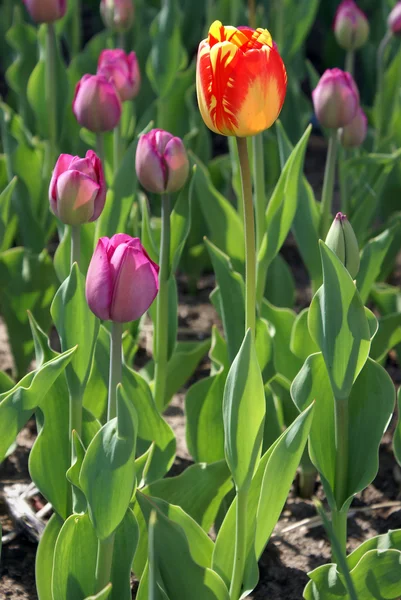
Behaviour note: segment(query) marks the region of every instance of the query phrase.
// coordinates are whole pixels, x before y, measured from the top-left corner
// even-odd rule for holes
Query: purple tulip
[[[32,19],[38,23],[50,23],[62,18],[66,11],[66,0],[23,0],[26,7]]]
[[[73,226],[96,220],[100,215],[104,207],[106,196],[106,185],[101,161],[93,151],[89,150],[84,158],[67,154],[61,154],[55,166],[50,183],[49,194],[50,206],[53,213],[64,223]]]
[[[74,114],[80,125],[94,132],[98,133],[113,130],[120,120],[122,107],[120,99],[117,91],[113,84],[103,75],[93,75],[85,74],[77,84],[73,101],[72,108]]]
[[[100,7],[100,12],[105,26],[110,29],[117,32],[125,32],[132,26],[134,18],[134,7],[133,0],[101,0]]]
[[[152,261],[143,247],[139,238],[133,238],[125,234],[117,234],[110,238],[104,237],[99,240],[89,266],[86,283],[86,297],[88,305],[94,314],[101,319],[124,323],[139,319],[148,309],[157,295],[159,287],[158,278],[159,266]]]
[[[397,2],[397,3],[389,14],[387,23],[389,28],[393,34],[393,35],[397,36],[401,36],[401,2]]]
[[[140,75],[138,61],[134,51],[127,55],[122,49],[115,49],[113,50],[103,50],[99,57],[97,74],[105,76],[108,80],[112,82],[117,90],[122,101],[130,100],[137,96],[140,86]]]
[[[141,184],[147,191],[160,194],[168,193],[177,191],[182,188],[187,179],[189,171],[189,163],[187,154],[185,148],[181,139],[161,129],[153,129],[148,133],[141,136],[138,143],[136,154],[136,170],[137,176]]]
[[[333,26],[336,39],[339,45],[347,51],[353,51],[363,46],[366,42],[369,36],[369,23],[365,14],[356,4],[353,0],[343,0],[340,4],[337,9]]]
[[[359,107],[356,115],[352,121],[347,125],[341,129],[340,136],[341,143],[343,147],[348,148],[352,148],[360,146],[364,141],[366,137],[368,127],[367,118],[363,110]]]
[[[313,103],[316,115],[318,120],[322,126],[332,129],[336,129],[347,126],[356,116],[359,105],[359,92],[352,76],[348,73],[336,68],[326,70],[312,94]]]

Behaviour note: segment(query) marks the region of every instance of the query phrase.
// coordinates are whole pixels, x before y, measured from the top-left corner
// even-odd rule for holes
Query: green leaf
[[[62,282],[70,275],[71,249],[71,229],[69,226],[65,226],[64,233],[54,255],[54,265],[59,281]],[[95,223],[87,223],[80,228],[81,251],[80,262],[80,269],[82,273],[86,274],[91,259],[93,254],[94,244]]]
[[[292,308],[294,306],[295,290],[295,282],[290,268],[288,264],[280,254],[277,254],[270,265],[267,274],[265,295],[268,301],[274,305],[280,307]]]
[[[309,329],[312,337],[322,352],[327,368],[335,397],[339,399],[348,397],[354,382],[366,361],[370,350],[370,330],[361,299],[350,275],[336,255],[321,241],[320,243],[324,283],[314,296],[309,311]]]
[[[360,268],[356,278],[356,283],[362,302],[366,303],[370,293],[371,287],[378,277],[380,273],[382,263],[390,246],[391,242],[396,230],[396,226],[386,230],[379,235],[368,242],[364,248],[361,257]]]
[[[88,502],[89,514],[99,539],[105,539],[111,535],[122,521],[129,505],[135,485],[135,471],[133,467],[135,452],[137,429],[137,418],[135,410],[124,390],[120,384],[117,393],[117,417],[105,424],[95,436],[89,445],[82,465],[79,482]]]
[[[308,325],[308,316],[309,310],[307,307],[298,314],[294,322],[291,334],[290,349],[293,354],[302,360],[306,360],[308,356],[319,351],[319,349],[317,345],[310,335]]]
[[[289,18],[284,19],[284,23],[283,40],[279,41],[284,44],[282,51],[282,55],[288,63],[292,57],[293,59],[300,50],[306,39],[311,28],[315,21],[320,2],[320,0],[300,0],[295,4],[290,0],[283,0],[283,5],[282,9]]]
[[[72,484],[73,488],[74,499],[73,512],[78,513],[82,513],[87,511],[87,504],[86,499],[81,489],[79,479],[83,461],[84,459],[86,450],[77,432],[73,429],[72,433],[73,459],[71,466],[66,470],[66,479]]]
[[[63,525],[63,520],[57,514],[53,514],[50,518],[40,539],[36,555],[35,572],[35,580],[37,593],[40,600],[53,600],[52,589],[52,576],[54,555],[56,542],[60,531]]]
[[[308,437],[314,408],[310,407],[299,416],[262,457],[252,480],[248,495],[247,518],[247,560],[244,581],[243,595],[253,589],[257,583],[258,577],[257,561],[260,557],[266,545],[279,517],[285,502]],[[236,516],[236,499],[234,499],[226,515],[217,537],[213,557],[213,567],[229,586],[232,573],[234,558],[234,547]]]
[[[71,268],[70,276],[61,285],[54,298],[51,308],[51,314],[59,335],[62,349],[65,350],[74,345],[78,345],[77,352],[66,373],[69,390],[72,397],[82,397],[88,380],[92,363],[94,349],[99,329],[99,321],[88,307],[85,294],[85,279],[75,262]]]
[[[370,354],[373,359],[379,362],[383,360],[391,349],[401,342],[401,313],[395,313],[379,318],[378,325],[378,331],[372,342]]]
[[[187,341],[177,342],[174,352],[168,363],[167,372],[166,397],[166,405],[169,403],[173,396],[187,381],[193,373],[201,360],[208,351],[210,347],[210,338],[200,342]]]
[[[396,428],[394,432],[393,445],[394,455],[399,465],[401,465],[401,386],[398,390],[397,400],[398,412],[398,419]]]
[[[248,329],[243,342],[227,376],[223,400],[223,416],[225,439],[225,451],[226,459],[234,480],[237,490],[243,490],[248,488],[251,482],[254,471],[258,464],[261,450],[265,413],[265,399],[263,382],[251,333]]]
[[[131,591],[131,576],[132,564],[139,539],[139,530],[137,521],[131,509],[128,509],[121,523],[116,531],[115,536],[111,574],[112,590],[110,596],[110,600],[131,600],[132,596]]]
[[[0,252],[3,252],[9,249],[12,244],[15,234],[16,226],[15,219],[12,219],[11,208],[11,200],[18,180],[14,177],[4,190],[0,194]]]
[[[171,273],[175,273],[179,265],[181,257],[191,226],[191,207],[195,181],[197,176],[196,165],[193,168],[193,174],[185,186],[181,191],[175,204],[170,217],[171,236],[170,243],[170,266]]]
[[[84,600],[106,600],[110,598],[110,596],[112,589],[112,584],[110,583],[102,590],[97,594],[95,595],[89,596]]]
[[[348,568],[351,570],[355,567],[367,551],[373,550],[384,551],[390,549],[395,549],[401,551],[401,529],[396,530],[389,530],[387,533],[373,537],[365,541],[359,546],[349,555],[347,557]]]
[[[95,347],[92,366],[87,384],[85,389],[83,401],[83,406],[87,409],[98,419],[103,423],[106,421],[108,394],[109,372],[110,350],[110,334],[104,325],[101,325],[98,334]]]

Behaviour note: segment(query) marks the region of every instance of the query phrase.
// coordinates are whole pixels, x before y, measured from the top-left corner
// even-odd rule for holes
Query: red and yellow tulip
[[[200,111],[205,124],[213,131],[220,134],[242,137],[254,135],[270,127],[278,117],[286,95],[287,79],[285,67],[268,31],[260,28],[254,30],[247,27],[236,28],[231,26],[223,26],[221,22],[215,21],[210,27],[208,37],[200,43],[197,62],[197,94]]]

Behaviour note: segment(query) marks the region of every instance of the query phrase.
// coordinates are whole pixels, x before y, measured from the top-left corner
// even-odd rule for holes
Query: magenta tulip
[[[340,139],[342,146],[346,148],[350,148],[359,147],[364,141],[366,137],[368,127],[367,118],[363,110],[359,107],[356,115],[352,121],[347,125],[341,129],[340,135]]]
[[[338,7],[336,13],[333,27],[336,39],[339,45],[347,51],[353,51],[363,46],[366,42],[369,36],[369,23],[365,14],[357,5],[353,0],[343,0]]]
[[[401,36],[401,2],[397,2],[397,3],[389,14],[387,23],[389,28],[393,34],[393,35],[397,36]]]
[[[185,148],[181,139],[161,129],[153,129],[148,133],[141,136],[138,142],[136,154],[136,173],[141,184],[147,191],[160,194],[168,193],[177,191],[182,188],[187,179],[189,171],[189,163],[187,154]]]
[[[133,0],[101,0],[100,7],[100,12],[105,26],[110,29],[117,32],[125,32],[132,26],[134,18],[134,9]]]
[[[336,68],[330,70],[326,70],[312,94],[313,103],[316,115],[321,125],[331,129],[337,129],[347,125],[355,118],[359,105],[359,92],[352,76],[348,73]]]
[[[89,150],[84,158],[67,154],[61,154],[55,166],[50,184],[49,193],[50,206],[52,211],[63,223],[74,226],[96,220],[100,215],[104,207],[106,196],[106,185],[101,161],[93,151]]]
[[[26,7],[32,19],[37,23],[50,23],[62,18],[66,11],[66,0],[23,0]]]
[[[110,238],[104,237],[99,240],[89,266],[86,283],[86,296],[88,304],[93,313],[101,319],[124,323],[139,319],[148,309],[157,295],[159,287],[158,278],[159,266],[150,259],[138,238],[133,238],[125,234],[117,234]]]
[[[73,101],[72,109],[75,116],[80,125],[94,132],[99,133],[109,131],[115,128],[119,121],[121,116],[121,102],[117,91],[113,84],[103,75],[93,75],[85,74],[77,84]]]
[[[119,94],[121,101],[132,100],[138,94],[140,85],[140,75],[138,62],[135,52],[127,54],[122,49],[115,49],[113,50],[103,50],[100,55],[98,63],[98,68],[97,73],[104,76],[113,83]]]

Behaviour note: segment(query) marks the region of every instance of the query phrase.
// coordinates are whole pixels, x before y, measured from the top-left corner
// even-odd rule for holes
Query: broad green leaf
[[[393,445],[394,455],[399,465],[401,465],[401,386],[398,390],[397,400],[398,412],[398,419],[396,428],[394,434],[393,441]]]
[[[87,449],[80,473],[80,486],[87,499],[90,518],[99,539],[106,539],[112,534],[122,521],[127,510],[135,485],[135,471],[133,467],[134,462],[137,431],[137,418],[135,410],[127,396],[121,384],[117,391],[117,417],[106,423],[94,437]]]
[[[63,350],[78,344],[77,352],[66,373],[69,390],[72,397],[82,397],[88,380],[93,357],[94,348],[99,329],[99,321],[88,307],[85,295],[85,279],[76,263],[74,263],[69,277],[63,282],[54,298],[51,308],[51,313],[61,341],[61,346]]]
[[[283,426],[287,427],[299,416],[299,412],[291,397],[290,390],[291,386],[291,382],[281,375],[277,374],[268,382],[268,387],[272,392],[275,399],[276,411],[280,406],[280,410],[283,421]]]
[[[97,594],[95,595],[89,596],[84,600],[109,600],[112,589],[112,584],[110,583],[102,590]]]
[[[264,318],[257,318],[256,323],[255,348],[264,383],[270,380],[275,374],[274,357],[274,345],[272,333],[271,334],[272,329],[271,325]]]
[[[373,550],[384,551],[390,549],[395,549],[401,551],[401,529],[396,530],[389,530],[387,533],[373,537],[365,541],[359,546],[349,555],[347,557],[348,568],[351,570],[355,567],[367,551]]]
[[[139,530],[137,520],[129,507],[122,521],[116,531],[115,536],[111,574],[112,590],[110,596],[110,600],[131,600],[132,596],[131,591],[131,573],[132,565],[139,538]]]
[[[265,399],[263,382],[251,332],[249,329],[228,373],[224,391],[223,404],[223,418],[225,438],[225,452],[226,460],[232,474],[237,490],[245,490],[249,487],[254,472],[260,459],[265,415]]]
[[[172,356],[177,343],[178,313],[178,293],[176,280],[174,274],[171,274],[168,280],[168,324],[167,347],[168,361]],[[158,330],[157,323],[157,305],[159,297],[153,302],[148,312],[150,314],[153,324],[153,334],[154,360],[157,360],[157,334]]]
[[[364,248],[361,257],[360,268],[356,278],[356,283],[362,302],[366,304],[372,285],[376,280],[380,273],[382,263],[393,238],[396,228],[394,227],[384,231],[379,235],[368,242]]]
[[[56,290],[56,278],[52,262],[45,250],[39,255],[32,254],[23,248],[14,248],[0,254],[0,309],[7,326],[11,346],[16,366],[16,370],[19,377],[23,377],[32,358],[34,345],[31,336],[31,332],[28,319],[27,310],[31,311],[42,328],[46,331],[50,326],[50,320],[49,308]]]
[[[277,254],[270,265],[267,273],[265,295],[266,299],[275,306],[291,308],[294,306],[295,290],[295,282],[290,268],[288,264],[280,254]]]
[[[319,349],[317,345],[310,335],[308,327],[308,314],[309,310],[307,307],[298,314],[294,322],[291,334],[290,349],[293,354],[302,360],[306,360],[308,356],[319,351]]]
[[[87,384],[84,392],[83,405],[98,419],[103,423],[105,422],[107,413],[108,388],[109,378],[110,346],[110,335],[107,329],[101,324],[95,346],[92,366]]]
[[[4,190],[0,194],[0,252],[3,252],[9,249],[12,244],[16,229],[15,217],[12,217],[11,206],[12,197],[18,180],[14,177]]]
[[[73,510],[74,513],[83,513],[87,511],[87,504],[86,499],[81,489],[79,478],[86,450],[77,432],[73,429],[72,434],[73,458],[71,466],[66,471],[66,479],[72,484],[74,497]]]
[[[54,265],[58,278],[61,283],[69,276],[71,265],[71,229],[69,226],[65,226],[64,233],[54,255]],[[80,228],[80,248],[81,252],[80,261],[80,269],[82,273],[86,274],[89,264],[93,254],[94,244],[95,223],[87,223]]]
[[[262,457],[252,480],[248,495],[247,516],[247,560],[244,581],[243,597],[253,589],[257,583],[258,577],[257,563],[267,543],[279,517],[285,502],[309,434],[314,409],[310,407],[299,416]],[[236,499],[234,499],[226,515],[217,537],[213,557],[213,567],[229,586],[233,569],[236,514]]]
[[[171,273],[175,273],[179,265],[181,257],[191,226],[191,206],[196,176],[196,166],[194,166],[190,179],[180,193],[173,208],[170,219],[171,234],[170,245],[170,265]]]
[[[35,570],[35,580],[37,593],[40,600],[53,600],[52,589],[52,576],[55,547],[58,536],[63,525],[63,520],[57,514],[53,514],[50,518],[40,539],[36,555]]]
[[[370,350],[370,335],[369,326],[361,299],[352,279],[347,270],[335,254],[321,241],[320,243],[324,283],[315,295],[310,306],[308,318],[310,334],[322,352],[328,371],[334,395],[337,399],[347,398],[354,382],[366,361]]]
[[[245,322],[245,288],[242,276],[234,270],[229,257],[206,238],[205,243],[210,255],[215,273],[220,292],[222,317],[223,325],[227,341],[227,345],[230,362],[232,362],[237,354],[242,342]]]
[[[379,318],[378,325],[378,331],[372,342],[370,354],[373,359],[379,362],[383,360],[391,349],[397,346],[401,341],[401,313],[395,313]]]
[[[320,0],[300,0],[295,4],[290,0],[283,0],[283,5],[282,9],[289,18],[284,19],[283,39],[279,43],[283,44],[282,54],[287,62],[294,58],[303,45],[315,21],[320,2]]]
[[[141,241],[143,245],[148,253],[150,257],[154,262],[159,263],[159,250],[158,246],[156,242],[152,224],[154,222],[151,218],[148,198],[144,194],[140,193],[139,196],[141,211],[142,222],[141,225]]]

